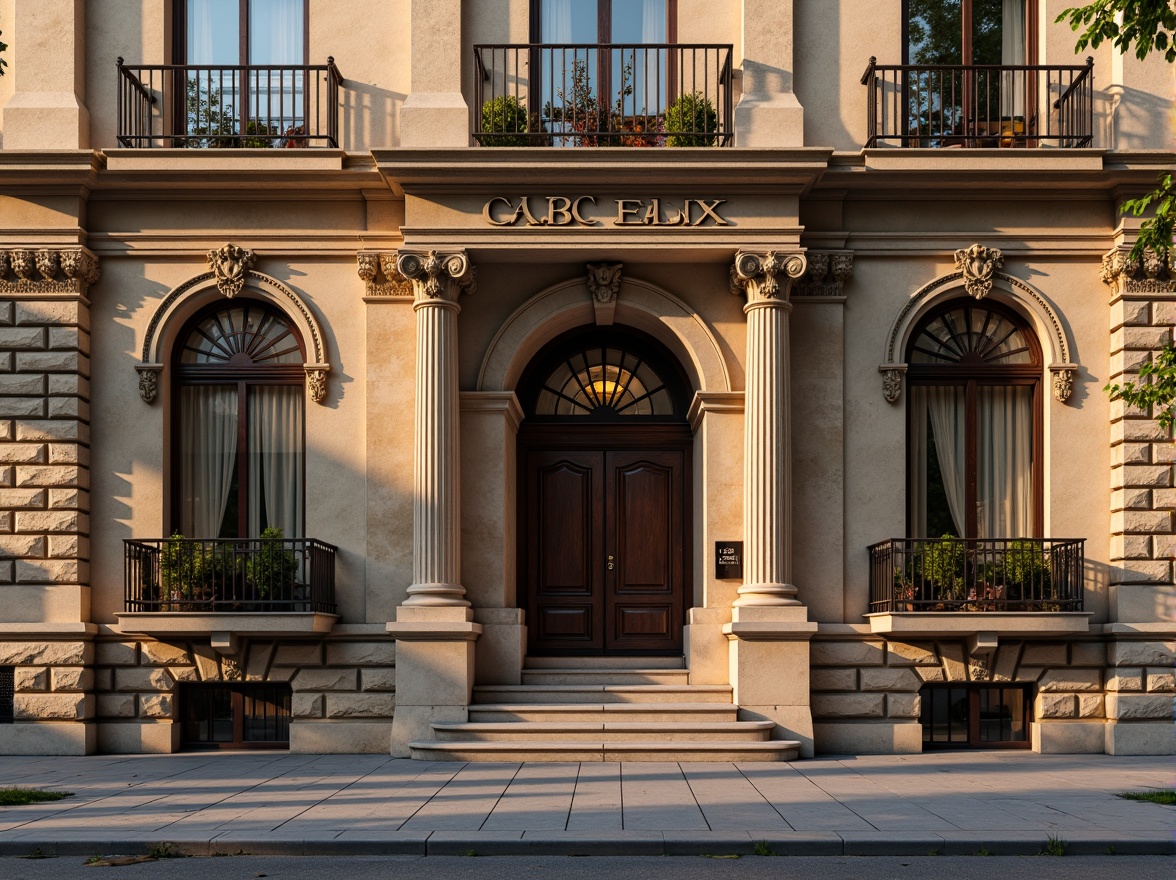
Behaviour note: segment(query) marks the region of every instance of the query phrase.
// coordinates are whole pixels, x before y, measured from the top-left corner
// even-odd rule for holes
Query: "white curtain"
[[[222,386],[189,386],[180,389],[181,421],[181,533],[187,538],[212,539],[219,537],[231,486],[236,472],[237,453],[238,403],[235,388]]]
[[[569,43],[573,41],[572,30],[572,0],[542,0],[540,13],[541,35],[541,43]]]
[[[250,64],[265,65],[299,65],[304,63],[304,45],[303,0],[250,0],[249,8]]]
[[[239,63],[239,0],[187,0],[186,34],[187,38],[187,63],[201,65],[231,65]]]
[[[250,389],[249,401],[249,536],[260,536],[263,519],[271,527],[281,528],[285,538],[303,537],[302,506],[302,412],[303,390],[301,386],[271,386]]]
[[[643,0],[642,17],[642,41],[649,43],[666,43],[666,34],[667,14],[665,0]]]
[[[1023,0],[1003,0],[1001,20],[1002,46],[1001,65],[1025,65],[1027,57],[1026,36],[1026,14]],[[1002,119],[1013,117],[1023,117],[1025,113],[1025,99],[1027,88],[1026,78],[1029,74],[1018,71],[1003,71],[1000,94]],[[1008,134],[1018,134],[1014,119],[1009,119]]]
[[[1015,538],[1030,535],[1033,527],[1032,406],[1032,389],[1027,386],[982,386],[977,389],[978,422],[977,463],[978,538]]]
[[[924,390],[936,454],[950,512],[958,535],[965,535],[966,461],[966,397],[964,388],[960,386],[927,386]]]

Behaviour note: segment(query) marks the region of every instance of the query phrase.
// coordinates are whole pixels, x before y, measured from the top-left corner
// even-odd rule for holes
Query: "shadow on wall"
[[[1111,89],[1095,92],[1095,147],[1120,150],[1145,149],[1173,149],[1176,145],[1176,123],[1173,100],[1129,87],[1116,86]]]
[[[348,80],[340,91],[339,146],[346,150],[375,149],[391,147],[399,143],[399,112],[406,95],[353,80]]]

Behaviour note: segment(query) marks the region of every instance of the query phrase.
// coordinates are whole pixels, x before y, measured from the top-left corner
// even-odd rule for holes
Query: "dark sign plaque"
[[[715,579],[743,579],[743,541],[722,541],[715,544]]]

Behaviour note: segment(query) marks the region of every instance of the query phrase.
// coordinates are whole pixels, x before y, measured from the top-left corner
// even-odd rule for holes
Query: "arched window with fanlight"
[[[1011,538],[1038,537],[1042,531],[1041,398],[1042,355],[1037,339],[1024,320],[1011,309],[997,302],[967,300],[949,302],[926,315],[911,334],[907,352],[909,397],[908,500],[909,529],[912,537]]]
[[[284,314],[256,300],[238,299],[229,304],[218,304],[195,315],[180,332],[173,359],[174,391],[175,482],[173,486],[173,529],[190,538],[256,538],[267,527],[281,528],[284,538],[303,537],[304,363],[306,359],[302,341]]]

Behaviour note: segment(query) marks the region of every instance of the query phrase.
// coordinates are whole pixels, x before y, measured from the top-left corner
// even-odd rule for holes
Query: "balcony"
[[[1084,539],[892,539],[870,546],[870,618],[872,631],[915,634],[972,633],[983,632],[1024,634],[1087,631],[1089,614],[1083,613]]]
[[[118,58],[117,140],[123,147],[266,148],[338,147],[339,90],[343,80],[331,57],[326,65],[288,66],[211,66],[177,65],[128,66]]]
[[[1083,66],[903,65],[878,65],[872,57],[861,81],[868,89],[867,149],[884,145],[930,148],[1024,148],[1048,146],[1067,148],[1091,147],[1093,140],[1093,59]]]
[[[150,634],[159,637],[223,632],[241,634],[308,634],[328,631],[337,618],[334,592],[336,547],[314,539],[197,540],[174,537],[166,539],[124,540],[124,613],[117,615],[121,632]]]
[[[472,137],[482,146],[708,147],[732,144],[732,47],[728,45],[672,44],[514,44],[474,46],[476,77]]]

